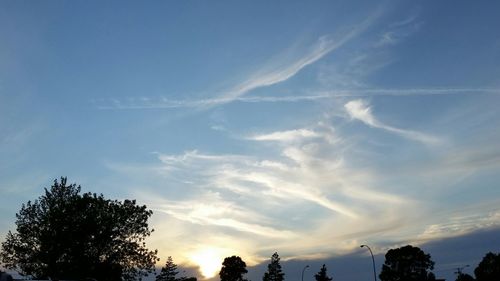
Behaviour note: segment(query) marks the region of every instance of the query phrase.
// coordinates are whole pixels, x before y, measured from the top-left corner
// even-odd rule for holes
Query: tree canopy
[[[315,276],[316,281],[330,281],[334,278],[329,277],[327,274],[327,269],[325,264],[324,263],[320,270]]]
[[[500,280],[500,253],[496,254],[489,252],[484,256],[482,260],[474,271],[475,276],[477,281],[496,281]]]
[[[417,281],[434,280],[435,278],[431,271],[434,267],[434,263],[431,259],[430,255],[423,252],[420,248],[408,245],[403,247],[395,249],[390,249],[385,256],[385,262],[382,268],[382,270],[379,276],[382,281]]]
[[[271,261],[268,265],[268,269],[265,273],[263,277],[263,281],[283,281],[284,279],[284,274],[281,268],[279,255],[276,251],[271,257]]]
[[[233,256],[227,257],[223,260],[222,267],[219,273],[220,279],[222,281],[246,281],[246,279],[242,276],[247,273],[246,264],[239,256]]]
[[[45,193],[33,202],[28,201],[16,215],[16,232],[9,231],[3,244],[0,258],[7,268],[18,271],[21,275],[28,275],[36,279],[70,279],[95,278],[100,280],[134,280],[153,272],[156,259],[157,251],[151,251],[146,248],[145,240],[151,233],[147,222],[152,213],[146,206],[137,205],[135,200],[118,201],[105,199],[102,194],[88,193],[81,193],[81,187],[74,184],[67,184],[67,178],[61,178],[59,183],[56,179],[50,189],[45,188]]]

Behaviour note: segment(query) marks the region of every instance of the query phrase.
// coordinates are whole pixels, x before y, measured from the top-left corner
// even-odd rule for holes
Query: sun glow
[[[210,278],[215,276],[219,271],[222,265],[222,261],[224,257],[223,253],[219,249],[211,248],[206,248],[198,251],[191,255],[190,259],[199,266],[200,273],[206,278]]]

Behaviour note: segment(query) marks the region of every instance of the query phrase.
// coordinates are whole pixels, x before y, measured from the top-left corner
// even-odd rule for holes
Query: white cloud
[[[363,21],[345,30],[334,35],[326,35],[319,37],[313,45],[308,48],[306,52],[295,57],[287,61],[272,61],[253,74],[249,75],[250,78],[242,82],[227,90],[221,91],[221,94],[211,98],[206,99],[179,101],[166,99],[162,98],[161,102],[153,101],[147,97],[135,99],[130,103],[125,103],[120,100],[115,99],[111,99],[109,105],[97,105],[101,109],[139,109],[162,108],[173,108],[186,107],[203,108],[215,106],[238,101],[250,92],[258,88],[270,86],[283,82],[293,77],[303,69],[321,59],[330,53],[340,48],[344,45],[364,32],[376,20],[379,15],[379,10]],[[100,103],[93,99],[93,103]]]
[[[379,40],[375,43],[375,47],[383,47],[383,46],[396,44],[405,38],[418,31],[423,23],[416,20],[418,19],[417,14],[414,14],[400,21],[396,22],[389,25],[389,30],[387,30],[381,34]]]
[[[335,130],[331,122],[340,120],[324,115],[324,119],[306,126],[288,130],[277,130],[247,137],[244,142],[260,153],[250,155],[240,154],[206,153],[197,149],[172,155],[157,153],[161,164],[153,169],[161,188],[151,188],[148,195],[141,187],[136,197],[156,210],[155,228],[163,229],[155,240],[180,241],[175,247],[166,243],[159,249],[165,253],[180,255],[196,252],[210,246],[229,253],[238,251],[247,259],[258,261],[277,249],[285,256],[294,257],[318,256],[349,251],[361,241],[371,240],[375,244],[390,241],[406,241],[436,239],[485,227],[498,225],[498,210],[491,206],[480,206],[474,211],[466,210],[462,213],[438,214],[434,211],[443,204],[439,198],[453,190],[454,186],[442,185],[463,174],[464,169],[492,170],[499,165],[495,145],[484,151],[465,147],[460,155],[455,148],[442,151],[430,161],[403,164],[404,168],[399,169],[400,162],[395,162],[385,169],[371,164],[367,158],[380,159],[370,147],[362,147],[339,129]],[[422,140],[404,130],[390,127],[377,119],[366,100],[354,100],[342,105],[351,117],[375,128],[379,128],[411,139]],[[430,150],[428,146],[417,146],[423,152]],[[486,213],[491,213],[484,220],[479,218]],[[130,175],[134,170],[128,169],[123,172]],[[433,153],[443,147],[432,147]],[[172,225],[176,230],[168,232]]]
[[[344,105],[344,107],[351,118],[358,120],[372,127],[382,129],[399,135],[406,138],[424,143],[430,145],[434,145],[442,143],[442,140],[436,137],[419,132],[410,130],[402,129],[390,126],[383,123],[376,119],[372,113],[371,108],[367,102],[363,100],[359,99],[350,101]]]
[[[164,167],[156,170],[166,171],[163,175],[166,182],[191,182],[176,189],[182,190],[183,196],[172,200],[158,191],[138,197],[154,202],[149,204],[169,217],[168,221],[174,220],[182,222],[185,232],[198,232],[200,228],[207,234],[227,235],[232,244],[238,239],[243,239],[240,243],[251,244],[246,252],[258,257],[262,253],[268,254],[268,245],[289,256],[323,255],[334,250],[338,252],[346,250],[353,241],[370,235],[369,229],[377,228],[389,231],[398,225],[407,212],[392,210],[404,206],[412,206],[414,202],[371,186],[375,176],[366,170],[350,168],[345,161],[345,144],[341,141],[330,141],[334,130],[327,119],[312,126],[285,131],[276,131],[251,139],[257,145],[263,144],[275,152],[261,156],[201,153],[195,150],[176,155],[157,154]],[[201,236],[196,235],[186,239],[195,245]],[[370,220],[375,216],[384,217],[383,221]],[[233,230],[238,232],[237,239],[230,234]],[[299,240],[302,247],[296,248]],[[223,247],[223,243],[214,246]],[[350,237],[349,242],[344,237]]]
[[[242,96],[232,99],[211,98],[194,100],[173,100],[162,97],[158,98],[150,98],[148,102],[137,99],[123,100],[112,103],[104,99],[92,101],[100,110],[133,110],[156,109],[197,108],[232,102],[253,103],[285,103],[322,101],[330,99],[361,97],[403,96],[421,96],[444,95],[474,95],[478,94],[499,95],[500,89],[496,88],[441,88],[437,89],[433,88],[395,89],[343,89],[323,91],[313,91],[306,95],[276,96]],[[213,129],[221,129],[217,127]]]
[[[316,138],[321,136],[321,135],[311,130],[307,129],[296,129],[298,130],[279,131],[268,134],[258,135],[251,137],[248,139],[259,141],[270,141],[287,142],[291,142],[301,140],[305,138]]]
[[[372,15],[362,22],[353,27],[347,32],[343,33],[339,36],[326,35],[321,37],[317,40],[316,44],[312,46],[306,54],[291,62],[287,63],[285,67],[280,67],[276,69],[274,66],[267,66],[262,70],[253,75],[253,77],[242,83],[236,86],[231,90],[221,96],[219,102],[226,103],[244,95],[253,90],[261,87],[270,86],[287,80],[294,76],[305,67],[314,63],[333,51],[341,47],[354,38],[358,36],[363,32],[371,25],[378,15]]]

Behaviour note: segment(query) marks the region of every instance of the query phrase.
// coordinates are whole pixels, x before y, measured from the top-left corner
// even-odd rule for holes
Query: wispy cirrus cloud
[[[164,200],[155,206],[155,208],[177,219],[185,221],[193,224],[202,225],[208,225],[233,229],[241,232],[245,232],[265,237],[276,238],[292,238],[295,236],[293,232],[274,228],[268,219],[256,212],[227,201],[221,200],[220,195],[208,192],[205,196],[181,202]]]
[[[442,140],[434,136],[415,131],[393,127],[385,124],[378,120],[372,113],[371,108],[368,103],[363,100],[359,99],[350,101],[344,105],[344,107],[351,118],[358,120],[364,123],[369,126],[376,128],[382,129],[399,135],[406,138],[424,143],[425,144],[434,145],[442,143]]]
[[[342,98],[396,96],[394,97],[415,96],[454,95],[500,95],[500,89],[494,88],[425,88],[403,89],[345,89],[322,91],[313,91],[308,94],[281,96],[244,96],[230,99],[226,98],[214,98],[191,100],[172,100],[164,97],[154,98],[137,98],[105,100],[93,100],[93,104],[99,109],[104,110],[131,110],[154,109],[202,108],[207,106],[227,103],[231,102],[252,103],[280,103],[311,102]]]
[[[218,233],[236,232],[247,244],[258,239],[261,243],[248,251],[258,256],[269,251],[267,244],[279,248],[281,252],[296,256],[324,254],[333,249],[338,251],[371,233],[364,228],[380,228],[383,223],[386,230],[399,227],[404,212],[395,212],[392,208],[396,206],[412,206],[412,201],[376,188],[370,184],[374,175],[363,169],[352,169],[346,161],[345,144],[327,119],[307,127],[257,134],[244,140],[272,149],[273,153],[262,155],[228,154],[210,154],[194,150],[179,154],[157,154],[162,167],[154,169],[168,182],[172,180],[183,185],[177,189],[184,191],[181,198],[171,199],[159,192],[137,196],[151,201],[149,205],[172,220],[182,222],[182,229],[190,233],[199,228]],[[212,242],[212,247],[223,248],[227,241]],[[385,217],[383,222],[369,220],[374,216]],[[331,243],[332,237],[338,237],[338,243]],[[348,244],[343,237],[351,236]],[[297,249],[297,241],[301,241],[301,247]],[[325,244],[333,245],[326,249]]]
[[[156,228],[163,229],[161,238],[182,237],[182,245],[175,245],[186,253],[191,254],[209,246],[230,254],[233,247],[250,259],[258,261],[277,248],[286,256],[303,257],[313,255],[326,255],[348,251],[368,239],[381,244],[391,241],[422,241],[466,233],[479,228],[499,225],[498,214],[493,205],[479,206],[474,212],[453,210],[450,214],[435,213],[436,199],[449,193],[452,188],[437,184],[428,189],[422,188],[422,182],[439,181],[445,182],[463,173],[462,165],[493,169],[497,166],[498,156],[469,148],[459,149],[468,152],[458,156],[454,150],[419,163],[407,163],[408,172],[400,175],[394,173],[392,165],[389,172],[366,164],[365,159],[373,157],[371,148],[352,139],[339,127],[350,125],[345,119],[330,119],[324,114],[322,119],[294,129],[262,131],[249,136],[243,133],[238,140],[250,144],[256,152],[262,149],[262,154],[220,153],[194,150],[173,154],[155,153],[160,164],[154,168],[162,188],[151,189],[148,194],[142,189],[137,189],[138,197],[157,212]],[[370,126],[386,130],[388,126],[377,119],[366,101],[356,100],[344,110],[350,110],[350,116]],[[412,135],[406,135],[407,130],[389,132],[411,139]],[[491,212],[488,218],[474,223],[475,217]],[[165,244],[163,251],[176,254],[171,246]],[[173,224],[176,229],[172,235],[168,230]],[[417,146],[424,152],[428,150],[428,146]],[[458,167],[449,170],[440,168],[444,166]],[[341,126],[334,126],[334,122],[339,122]],[[399,181],[398,177],[404,177],[404,181]],[[484,155],[490,155],[482,161]]]
[[[303,53],[285,62],[279,61],[272,61],[253,74],[249,75],[250,78],[226,90],[220,91],[218,95],[210,98],[188,101],[179,101],[164,99],[160,108],[167,108],[190,107],[203,108],[215,106],[233,102],[246,95],[252,91],[259,88],[270,86],[283,82],[293,77],[303,69],[308,66],[316,62],[344,45],[364,32],[380,16],[380,11],[377,11],[361,22],[349,28],[345,28],[343,32],[339,32],[335,34],[324,35],[320,37]],[[137,106],[132,104],[128,106],[123,106],[121,100],[117,99],[110,99],[108,105],[98,105],[97,107],[103,109],[124,109],[155,108],[159,107],[150,102],[150,98],[143,97],[138,100],[144,104]]]
[[[248,138],[248,139],[259,141],[270,141],[289,142],[301,140],[305,138],[316,138],[321,136],[321,135],[309,129],[295,129],[297,130],[279,131],[267,134],[256,135]]]
[[[388,30],[384,31],[380,36],[378,41],[375,43],[375,47],[383,47],[383,46],[396,44],[405,38],[418,31],[423,23],[423,22],[418,20],[418,15],[415,13],[404,19],[399,21],[394,22],[390,24]]]
[[[291,62],[279,65],[286,65],[283,67],[275,67],[273,62],[271,66],[267,66],[253,75],[246,81],[236,86],[227,92],[221,95],[220,102],[228,102],[245,95],[255,89],[262,87],[270,86],[287,80],[294,76],[305,67],[314,63],[322,58],[326,55],[338,49],[364,32],[379,16],[379,10],[368,17],[363,21],[350,28],[346,29],[347,31],[339,33],[336,35],[325,35],[320,37],[314,45],[310,47],[308,51],[297,59],[291,61]]]

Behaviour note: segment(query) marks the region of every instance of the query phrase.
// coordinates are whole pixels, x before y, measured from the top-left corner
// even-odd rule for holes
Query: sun
[[[190,256],[190,259],[199,266],[201,274],[206,278],[211,278],[215,276],[219,271],[222,265],[223,254],[219,249],[213,248],[205,248],[196,252]]]

